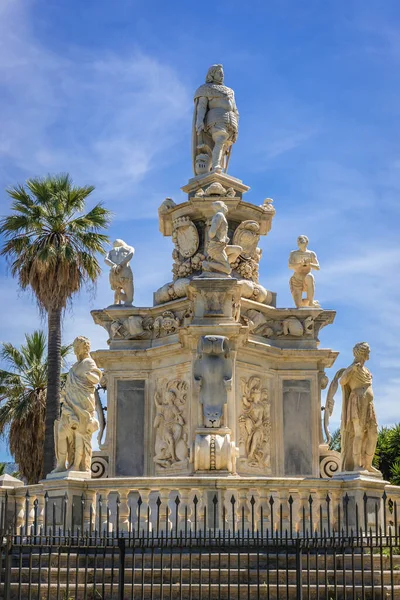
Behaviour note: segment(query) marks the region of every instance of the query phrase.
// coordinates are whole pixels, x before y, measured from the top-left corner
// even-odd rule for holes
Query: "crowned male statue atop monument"
[[[233,90],[223,85],[224,77],[223,66],[218,64],[211,66],[208,70],[205,83],[196,90],[194,97],[195,106],[194,110],[192,146],[194,172],[197,176],[202,173],[197,166],[197,158],[202,157],[202,163],[209,163],[204,170],[209,171],[211,165],[213,171],[227,171],[232,144],[237,141],[239,113],[236,106]],[[212,161],[210,166],[210,157],[212,153]]]

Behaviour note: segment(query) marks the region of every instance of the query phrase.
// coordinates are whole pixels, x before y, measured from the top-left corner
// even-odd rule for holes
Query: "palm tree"
[[[86,284],[95,283],[101,270],[95,253],[105,253],[104,246],[109,237],[99,232],[110,224],[111,213],[99,203],[84,215],[85,201],[95,188],[93,186],[75,187],[68,173],[44,178],[29,179],[25,186],[19,185],[6,190],[13,199],[12,208],[13,214],[2,219],[0,223],[0,232],[7,238],[0,252],[10,261],[12,275],[17,277],[22,289],[31,288],[41,309],[48,314],[48,370],[44,454],[44,477],[52,470],[55,464],[54,423],[59,414],[61,359],[61,327],[62,313],[71,297]]]
[[[9,449],[19,467],[19,474],[30,484],[37,483],[41,477],[43,469],[43,447],[45,427],[46,393],[48,369],[48,363],[46,355],[46,337],[43,331],[36,331],[32,334],[25,335],[25,343],[18,349],[10,343],[3,343],[0,353],[0,357],[10,370],[0,370],[0,436],[7,433]],[[61,346],[61,360],[65,359],[70,350],[71,346]]]

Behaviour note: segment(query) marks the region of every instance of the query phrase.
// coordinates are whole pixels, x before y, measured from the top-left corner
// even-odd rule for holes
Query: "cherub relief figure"
[[[270,466],[270,433],[271,429],[270,412],[270,402],[269,402],[266,389],[262,387],[260,378],[256,376],[251,376],[246,384],[246,379],[241,379],[242,389],[242,401],[243,411],[239,419],[241,434],[241,441],[244,445],[247,458],[249,465],[261,468]]]
[[[185,462],[188,456],[186,423],[183,414],[186,403],[187,382],[182,381],[173,381],[168,383],[164,390],[161,394],[157,391],[154,396],[156,408],[156,416],[154,422],[154,427],[156,431],[155,440],[155,455],[153,460],[159,467],[164,468],[170,467],[176,463]]]

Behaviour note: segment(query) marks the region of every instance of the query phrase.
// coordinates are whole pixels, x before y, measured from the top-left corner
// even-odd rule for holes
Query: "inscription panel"
[[[283,383],[283,420],[284,454],[284,467],[285,475],[312,475],[312,432],[311,421],[312,417],[311,404],[311,384],[309,380],[285,380]]]
[[[144,476],[144,440],[145,418],[145,380],[117,380],[117,409],[116,444],[116,459],[115,463],[117,476]]]

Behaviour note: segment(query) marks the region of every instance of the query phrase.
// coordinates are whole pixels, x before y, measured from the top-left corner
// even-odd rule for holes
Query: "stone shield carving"
[[[175,245],[180,254],[185,258],[190,258],[196,253],[199,245],[199,235],[196,227],[189,217],[182,217],[175,220],[173,224],[174,228],[172,238]]]
[[[241,256],[245,258],[254,258],[260,237],[260,225],[256,221],[250,220],[246,220],[239,225],[235,231],[232,244],[243,247],[242,248]]]

